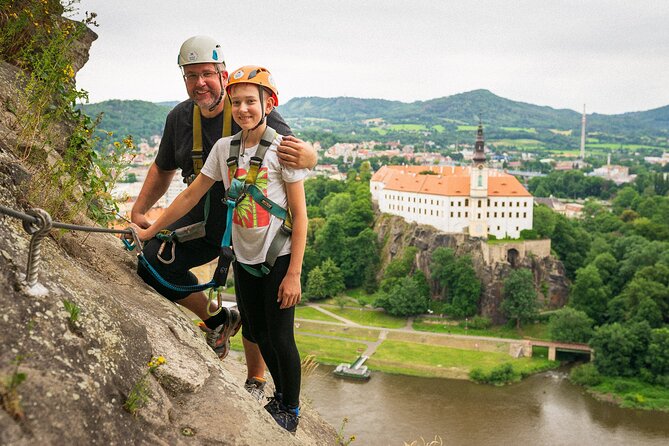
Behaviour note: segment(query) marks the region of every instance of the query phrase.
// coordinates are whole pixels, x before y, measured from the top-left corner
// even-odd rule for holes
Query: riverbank
[[[475,369],[488,373],[508,363],[513,369],[514,380],[557,367],[561,363],[547,360],[547,349],[535,348],[531,358],[521,340],[514,339],[432,332],[415,330],[413,318],[401,319],[390,317],[377,311],[357,309],[347,311],[326,306],[310,304],[298,308],[295,329],[296,342],[302,356],[312,355],[318,363],[332,365],[351,363],[362,354],[370,357],[365,364],[371,370],[401,375],[468,380],[470,372]],[[241,350],[241,339],[233,339],[233,348]]]
[[[593,364],[584,364],[573,369],[569,377],[572,382],[585,388],[592,397],[600,401],[607,402],[625,408],[669,412],[669,387],[650,384],[639,379],[628,377],[609,377],[598,374],[595,369]]]

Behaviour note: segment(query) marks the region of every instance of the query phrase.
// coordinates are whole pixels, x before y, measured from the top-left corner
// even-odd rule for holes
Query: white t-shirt
[[[271,214],[255,202],[248,193],[245,198],[236,206],[233,213],[232,242],[236,257],[239,262],[251,265],[259,264],[264,262],[271,243],[282,224],[282,220]],[[265,155],[261,168],[258,173],[256,185],[264,194],[268,198],[285,209],[288,208],[285,184],[304,180],[308,173],[308,169],[295,169],[283,166],[278,163],[277,148],[283,136],[277,135]],[[227,160],[229,156],[232,137],[226,137],[219,140],[213,147],[201,171],[205,175],[217,181],[223,181],[226,189],[230,187],[231,179],[228,173]],[[251,157],[256,154],[257,145],[240,152],[236,178],[243,180],[249,168]],[[283,255],[291,253],[290,240],[288,240],[278,255]]]

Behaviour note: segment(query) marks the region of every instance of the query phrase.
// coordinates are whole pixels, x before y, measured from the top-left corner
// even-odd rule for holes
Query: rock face
[[[297,435],[292,435],[281,429],[267,413],[243,388],[246,370],[238,354],[221,361],[207,346],[201,333],[187,314],[146,286],[135,274],[136,258],[112,235],[54,230],[42,243],[37,286],[27,289],[24,284],[30,237],[23,229],[20,220],[1,214],[0,222],[0,391],[9,410],[0,410],[0,445],[60,445],[64,444],[123,445],[323,445],[336,443],[337,432],[305,404]],[[12,152],[19,144],[16,119],[13,112],[5,109],[6,100],[16,91],[16,67],[0,62],[0,205],[23,213],[31,207],[24,197],[31,176]],[[147,403],[133,415],[122,408],[130,392],[144,377],[147,384]],[[149,373],[148,360],[163,355],[167,361],[153,373]],[[81,311],[78,320],[73,323],[63,301],[69,301]],[[10,379],[26,376],[13,393],[7,391]],[[80,218],[75,224],[93,226],[92,222]]]
[[[477,275],[482,282],[484,290],[479,304],[480,314],[491,318],[494,323],[504,323],[506,319],[500,310],[503,282],[513,268],[530,268],[533,272],[536,286],[543,309],[559,308],[567,302],[569,286],[562,263],[550,255],[550,245],[548,241],[535,241],[527,243],[513,243],[500,247],[489,248],[485,241],[462,234],[443,233],[430,226],[405,222],[400,216],[380,215],[376,219],[375,230],[383,247],[382,254],[382,264],[386,265],[409,245],[419,249],[416,259],[416,266],[430,278],[430,264],[432,252],[438,247],[452,248],[457,255],[469,255],[473,261],[473,265]],[[439,297],[440,288],[436,282],[431,282],[433,297]]]

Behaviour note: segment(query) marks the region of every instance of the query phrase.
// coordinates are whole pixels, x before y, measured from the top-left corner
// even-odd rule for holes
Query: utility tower
[[[581,161],[584,161],[585,157],[585,138],[586,132],[585,134],[586,124],[586,112],[585,103],[583,108],[582,123],[581,134],[580,153],[580,157]]]

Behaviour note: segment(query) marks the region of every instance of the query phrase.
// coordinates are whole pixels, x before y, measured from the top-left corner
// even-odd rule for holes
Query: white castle
[[[472,166],[384,166],[375,173],[370,182],[371,193],[381,212],[399,216],[407,221],[430,225],[442,231],[450,233],[466,233],[474,237],[488,237],[489,233],[499,238],[519,238],[521,230],[533,228],[533,197],[513,175],[487,167],[484,149],[483,128],[479,125]]]

